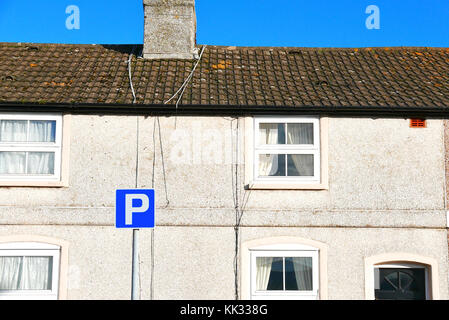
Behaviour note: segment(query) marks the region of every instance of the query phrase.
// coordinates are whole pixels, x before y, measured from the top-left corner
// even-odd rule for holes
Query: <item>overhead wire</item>
[[[139,123],[139,115],[136,118],[136,154],[135,177],[135,188],[138,189],[138,183],[139,161],[139,130],[140,132]],[[128,73],[129,83],[133,98],[133,104],[137,103],[136,102],[136,96],[132,80],[132,59],[135,49],[134,45],[127,61]],[[141,276],[141,261],[140,252],[137,252],[138,275],[139,297],[139,301],[142,295]],[[134,232],[138,231],[138,229],[133,229],[133,242],[134,240]]]
[[[181,100],[183,96],[185,89],[186,89],[189,82],[192,78],[195,71],[203,55],[204,51],[207,46],[208,45],[204,45],[202,48],[198,58],[192,69],[190,73],[178,90],[167,100],[163,103],[165,104],[169,103],[172,100],[179,94],[175,107],[177,113],[179,103]],[[176,127],[176,116],[175,118],[175,129]]]
[[[234,271],[234,292],[235,300],[239,300],[239,269],[240,227],[245,208],[250,196],[251,190],[247,192],[243,189],[243,194],[242,201],[240,201],[240,187],[241,183],[238,177],[241,175],[240,168],[240,150],[239,146],[240,138],[240,132],[239,119],[238,117],[231,120],[231,148],[233,151],[233,158],[231,166],[231,176],[235,216],[234,233],[235,237],[234,252],[234,259],[233,263]],[[233,126],[234,120],[236,123],[235,127]]]
[[[129,79],[130,87],[132,93],[133,99],[133,104],[137,103],[136,102],[136,96],[132,80],[132,70],[131,72],[132,64],[132,57],[134,53],[135,49],[135,46],[133,46],[132,52],[131,52],[127,61],[128,65],[128,75]]]
[[[159,117],[154,117],[153,124],[153,135],[152,133],[153,151],[152,171],[151,186],[153,190],[155,187],[155,179],[156,157],[156,126],[158,131],[161,159],[162,167],[163,179],[165,194],[166,203],[164,207],[165,208],[169,206],[170,201],[169,201],[167,185],[166,176],[165,164],[162,140],[161,128],[160,121]],[[150,299],[153,300],[154,298],[154,276],[155,256],[154,252],[155,248],[154,244],[155,242],[155,234],[154,229],[151,229],[151,272],[150,276],[151,280],[150,287]]]

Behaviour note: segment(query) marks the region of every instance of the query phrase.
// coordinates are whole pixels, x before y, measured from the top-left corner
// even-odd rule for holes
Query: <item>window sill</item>
[[[257,182],[253,182],[245,185],[245,189],[250,190],[328,190],[329,188],[327,184],[319,183],[303,184],[297,183],[273,183]]]
[[[68,183],[63,181],[0,181],[0,187],[68,187]]]

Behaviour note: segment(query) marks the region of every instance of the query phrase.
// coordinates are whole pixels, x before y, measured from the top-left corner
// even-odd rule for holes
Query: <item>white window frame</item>
[[[262,117],[254,117],[254,124],[253,155],[253,182],[258,183],[283,184],[319,184],[321,180],[321,158],[320,145],[321,141],[320,130],[320,118],[317,116],[305,116],[297,117],[285,116],[281,117],[277,116],[266,116]],[[314,154],[314,176],[310,177],[291,176],[279,177],[281,176],[263,177],[259,177],[259,154]],[[314,145],[300,144],[293,145],[293,144],[259,145],[260,137],[259,127],[260,123],[313,123]]]
[[[266,299],[267,300],[314,300],[319,299],[319,254],[318,249],[308,246],[303,245],[299,246],[295,244],[282,244],[280,245],[270,245],[250,250],[250,295],[252,300]],[[256,289],[256,279],[257,269],[256,258],[259,257],[312,257],[312,290],[308,291],[290,290],[273,290],[261,291]]]
[[[0,142],[0,151],[25,152],[55,152],[54,165],[54,174],[43,175],[41,174],[37,175],[29,174],[0,174],[0,182],[7,181],[48,181],[52,182],[61,180],[61,169],[62,147],[62,126],[63,118],[62,114],[53,114],[7,113],[0,113],[0,120],[52,120],[56,122],[55,142]]]
[[[428,267],[425,265],[420,264],[416,264],[412,262],[399,262],[395,263],[389,263],[374,265],[373,270],[377,269],[388,268],[394,268],[399,269],[404,268],[402,269],[417,268],[424,269],[425,273],[425,288],[426,300],[429,300],[430,298],[429,284],[430,278]],[[375,282],[376,282],[376,277],[375,279],[376,272],[374,272],[374,281]],[[374,282],[374,285],[374,291],[375,289],[375,283]]]
[[[12,242],[10,243],[4,243],[0,244],[0,256],[4,257],[11,256],[41,256],[52,257],[52,286],[50,290],[0,290],[0,300],[58,300],[59,282],[60,252],[61,248],[59,246],[50,244],[34,242]]]

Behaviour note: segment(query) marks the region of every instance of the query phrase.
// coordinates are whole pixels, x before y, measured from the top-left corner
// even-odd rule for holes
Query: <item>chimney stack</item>
[[[195,0],[143,0],[145,21],[144,22],[144,40],[143,57],[146,59],[192,59],[197,58],[198,54],[196,46],[196,25]]]

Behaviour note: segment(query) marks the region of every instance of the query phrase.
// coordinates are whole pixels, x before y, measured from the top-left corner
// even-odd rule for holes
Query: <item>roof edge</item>
[[[26,103],[0,103],[0,112],[58,112],[75,114],[108,115],[138,115],[147,116],[151,115],[168,116],[233,116],[270,115],[293,115],[322,114],[336,116],[367,117],[377,118],[384,117],[408,118],[412,117],[433,118],[449,118],[449,106],[442,107],[432,106],[419,107],[351,106],[279,106],[235,105],[181,105],[153,104],[148,105],[140,104],[64,104],[52,103],[40,104]]]
[[[205,44],[197,43],[196,46],[201,47],[207,45],[208,48],[212,48],[232,50],[287,50],[285,51],[294,50],[330,50],[328,51],[337,50],[349,50],[347,51],[356,50],[407,50],[405,49],[414,50],[445,50],[449,49],[449,46],[379,46],[329,46],[325,47],[317,46],[253,46],[231,45]],[[0,46],[23,47],[33,46],[54,47],[66,46],[83,48],[99,46],[110,47],[121,47],[130,46],[143,47],[143,43],[78,43],[37,42],[0,42]]]

